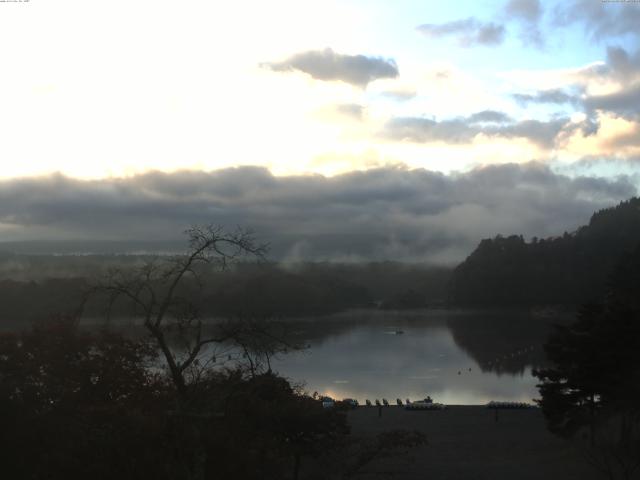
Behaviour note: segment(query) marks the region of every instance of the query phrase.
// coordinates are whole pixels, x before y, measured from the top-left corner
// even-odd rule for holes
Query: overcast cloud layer
[[[234,168],[211,172],[150,173],[129,178],[94,181],[81,181],[57,175],[46,177],[9,180],[0,183],[0,236],[5,240],[52,240],[56,239],[172,241],[181,239],[180,232],[192,224],[205,223],[251,227],[262,240],[272,243],[272,258],[288,260],[392,260],[448,263],[460,261],[471,252],[480,239],[498,234],[522,234],[526,237],[560,235],[587,222],[594,210],[613,205],[636,194],[636,188],[624,177],[616,181],[587,177],[571,178],[553,173],[547,166],[531,164],[493,166],[450,177],[422,169],[411,170],[401,167],[381,168],[331,177],[315,176],[274,177],[267,169],[259,167]]]

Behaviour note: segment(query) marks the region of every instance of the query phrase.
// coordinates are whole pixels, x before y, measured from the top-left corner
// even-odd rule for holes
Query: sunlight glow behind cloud
[[[454,17],[455,11],[410,1],[393,6],[355,1],[300,2],[291,0],[264,2],[246,0],[222,4],[193,0],[179,3],[144,0],[133,3],[116,0],[106,3],[67,0],[2,6],[0,19],[1,61],[7,74],[0,79],[0,176],[6,178],[38,175],[59,171],[74,177],[95,178],[132,175],[150,170],[210,170],[239,165],[263,165],[280,175],[315,173],[330,175],[395,163],[450,172],[480,165],[594,155],[637,156],[640,142],[635,136],[639,118],[622,112],[592,111],[585,120],[602,122],[598,134],[586,135],[575,129],[578,122],[570,119],[561,130],[574,129],[546,143],[533,140],[520,126],[501,136],[487,135],[485,129],[462,144],[441,139],[422,141],[382,138],[380,132],[396,118],[413,118],[446,123],[487,109],[514,117],[514,125],[550,125],[565,116],[575,119],[586,111],[594,95],[626,94],[637,85],[640,74],[630,36],[607,38],[607,23],[597,24],[592,11],[574,22],[553,22],[554,3],[510,1],[493,10],[464,1],[470,16]],[[463,48],[443,37],[458,33],[464,22],[474,26],[494,25],[506,38],[466,43]],[[517,98],[544,98],[536,92],[580,88],[584,93],[564,105],[518,102]],[[558,37],[571,44],[579,40],[593,46],[575,50],[573,63],[558,69],[552,49]],[[517,42],[525,28],[545,37],[546,55]],[[511,67],[516,55],[527,55],[532,60],[526,69]],[[621,9],[601,6],[603,18],[617,18]],[[279,65],[284,61],[292,61],[291,67],[266,69],[260,65]],[[587,36],[589,31],[599,31],[597,38]]]

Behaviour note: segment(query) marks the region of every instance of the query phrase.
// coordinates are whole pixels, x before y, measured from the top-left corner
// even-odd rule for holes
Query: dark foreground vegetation
[[[239,368],[220,372],[204,371],[198,380],[190,382],[188,395],[180,399],[170,379],[148,367],[155,363],[155,350],[149,343],[129,340],[113,332],[87,333],[79,331],[72,321],[65,320],[38,326],[20,335],[10,334],[0,337],[0,459],[4,478],[27,479],[185,479],[200,478],[274,479],[297,478],[301,466],[322,461],[325,466],[319,475],[305,474],[304,478],[348,478],[367,464],[370,453],[380,448],[387,453],[423,442],[421,435],[416,433],[395,433],[392,438],[385,436],[357,440],[350,436],[344,411],[323,409],[321,403],[294,388],[285,380],[269,372],[251,375]]]
[[[189,250],[186,255],[146,262],[137,268],[113,271],[86,290],[82,302],[105,301],[108,314],[115,306],[140,322],[147,335],[133,340],[108,329],[98,332],[80,330],[78,316],[37,325],[24,333],[7,333],[0,337],[0,457],[3,473],[11,478],[48,479],[202,479],[217,478],[261,479],[350,478],[359,473],[375,457],[424,443],[424,436],[417,431],[389,432],[369,439],[351,437],[343,408],[324,409],[322,404],[271,371],[270,358],[281,351],[295,347],[263,318],[241,316],[205,329],[194,294],[211,268],[222,268],[241,256],[261,257],[265,249],[243,230],[231,233],[212,226],[189,229]],[[309,462],[320,468],[301,468]]]

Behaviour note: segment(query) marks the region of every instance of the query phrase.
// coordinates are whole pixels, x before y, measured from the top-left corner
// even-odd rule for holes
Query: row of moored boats
[[[422,400],[412,401],[406,399],[404,403],[400,398],[395,399],[397,406],[402,406],[407,410],[444,410],[447,405],[435,402],[429,397]],[[490,409],[524,409],[535,408],[535,405],[523,402],[499,401],[491,401],[485,405]],[[372,403],[368,398],[365,402],[366,407],[386,407],[390,406],[390,402],[383,398],[382,401],[376,399]],[[323,407],[327,408],[331,408],[335,406],[335,400],[329,397],[321,397]],[[354,399],[346,398],[342,402],[350,407],[355,408],[359,406],[359,402]]]

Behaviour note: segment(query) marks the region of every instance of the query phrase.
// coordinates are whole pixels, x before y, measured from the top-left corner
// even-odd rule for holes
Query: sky
[[[468,1],[297,0],[213,2],[195,0],[171,1],[25,0],[0,3],[0,172],[0,242],[36,240],[115,240],[174,239],[192,223],[246,224],[268,239],[280,258],[392,259],[450,263],[463,259],[481,238],[497,234],[558,235],[584,224],[592,212],[637,194],[640,174],[640,3],[593,0],[547,1],[538,0]]]

